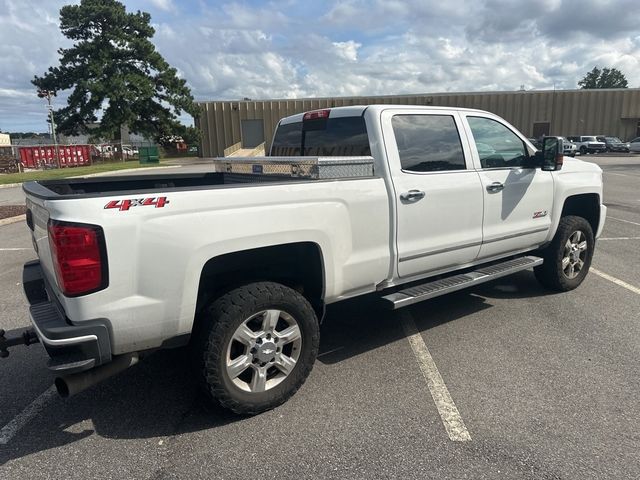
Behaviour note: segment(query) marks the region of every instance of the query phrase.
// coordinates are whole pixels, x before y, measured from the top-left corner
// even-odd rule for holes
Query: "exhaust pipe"
[[[139,359],[138,351],[131,353],[113,357],[113,360],[109,363],[90,370],[56,378],[54,383],[59,394],[62,398],[67,398],[77,394],[129,368],[138,363]]]

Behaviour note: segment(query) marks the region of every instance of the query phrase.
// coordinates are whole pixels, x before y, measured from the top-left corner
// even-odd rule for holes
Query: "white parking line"
[[[0,248],[0,251],[21,251],[32,250],[32,248]]]
[[[0,445],[7,445],[17,433],[35,417],[38,413],[44,409],[47,404],[56,394],[56,390],[54,386],[52,386],[44,392],[0,430]]]
[[[403,329],[414,353],[416,359],[422,372],[448,435],[452,441],[470,441],[471,437],[457,408],[420,333],[418,331],[412,316],[406,309],[399,311],[399,314]]]
[[[591,267],[590,271],[601,277],[610,281],[631,291],[639,295],[640,295],[640,288],[625,282],[617,278]]]
[[[636,236],[638,237],[612,237],[604,238],[602,237],[598,239],[599,241],[602,240],[639,240],[640,238],[640,236]]]
[[[621,173],[609,172],[605,170],[602,172],[609,175],[613,175],[627,177],[638,177],[638,175],[636,175],[628,173],[623,174]]]
[[[640,226],[640,223],[635,222],[627,220],[614,217],[607,215],[606,219],[611,219],[626,223],[632,224],[635,225]]]

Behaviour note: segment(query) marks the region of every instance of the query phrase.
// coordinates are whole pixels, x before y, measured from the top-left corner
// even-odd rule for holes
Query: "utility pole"
[[[53,109],[51,103],[51,97],[56,96],[55,91],[50,90],[38,89],[37,94],[39,98],[46,98],[48,103],[47,107],[49,114],[51,126],[51,130],[56,154],[56,164],[59,169],[60,165],[59,151],[56,133],[55,123],[53,113]]]

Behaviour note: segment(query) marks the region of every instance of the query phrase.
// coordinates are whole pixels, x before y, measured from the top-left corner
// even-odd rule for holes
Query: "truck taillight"
[[[108,283],[105,242],[102,227],[92,225],[62,222],[50,220],[48,225],[49,239],[54,267],[59,287],[64,295],[73,297],[90,293],[100,290],[106,287]]]

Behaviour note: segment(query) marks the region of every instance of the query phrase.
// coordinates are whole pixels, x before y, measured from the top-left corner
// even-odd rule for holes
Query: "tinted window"
[[[480,159],[482,168],[518,167],[524,166],[528,158],[528,154],[524,142],[512,131],[502,124],[494,120],[480,117],[468,117],[468,121],[473,134]]]
[[[367,156],[371,154],[365,122],[362,116],[356,117],[344,117],[324,119],[317,119],[306,122],[298,122],[278,127],[271,151],[271,156]]]
[[[403,170],[419,172],[461,170],[466,168],[462,147],[457,128],[453,116],[439,115],[395,115],[392,119],[392,125],[398,148],[401,165]]]
[[[301,145],[302,123],[300,122],[278,126],[270,154],[273,156],[299,156],[301,151]]]

